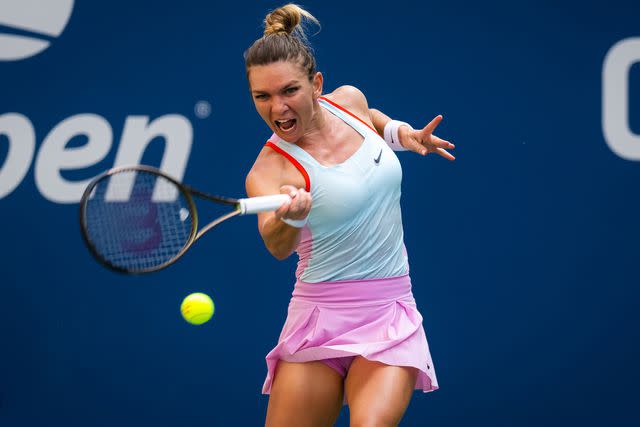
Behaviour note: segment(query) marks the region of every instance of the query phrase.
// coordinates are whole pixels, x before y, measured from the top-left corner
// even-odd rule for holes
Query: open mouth
[[[294,129],[296,125],[297,121],[296,119],[289,119],[287,120],[275,120],[275,123],[279,130],[280,130],[285,133],[292,132]]]

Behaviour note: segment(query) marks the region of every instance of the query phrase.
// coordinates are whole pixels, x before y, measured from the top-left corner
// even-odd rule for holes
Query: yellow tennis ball
[[[208,321],[212,316],[215,310],[214,304],[211,298],[207,295],[203,293],[192,293],[183,300],[180,307],[183,318],[188,322],[195,325],[200,325]]]

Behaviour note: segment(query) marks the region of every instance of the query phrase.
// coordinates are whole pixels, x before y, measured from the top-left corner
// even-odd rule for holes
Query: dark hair
[[[318,20],[305,10],[294,4],[288,4],[272,11],[264,19],[265,26],[264,35],[255,41],[249,49],[244,53],[247,75],[251,66],[256,65],[265,65],[279,61],[293,61],[299,64],[306,72],[311,82],[316,72],[316,61],[312,50],[307,40],[302,24],[304,18],[320,25]]]

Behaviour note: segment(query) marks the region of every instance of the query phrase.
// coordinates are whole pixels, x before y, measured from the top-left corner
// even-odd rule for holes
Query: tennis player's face
[[[249,83],[256,110],[262,118],[279,137],[290,143],[294,143],[313,127],[315,106],[317,99],[321,94],[322,86],[322,75],[318,72],[311,83],[306,72],[298,63],[287,61],[279,61],[265,65],[252,66],[249,71]]]

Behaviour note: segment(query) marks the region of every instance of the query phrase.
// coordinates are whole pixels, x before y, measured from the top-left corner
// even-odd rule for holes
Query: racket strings
[[[91,197],[87,202],[85,212],[86,234],[94,249],[103,260],[116,267],[131,272],[151,270],[163,265],[178,256],[189,242],[194,229],[193,216],[190,203],[175,184],[159,175],[143,171],[126,171],[107,177],[97,183]]]

